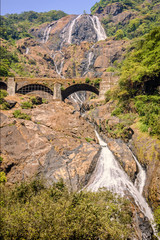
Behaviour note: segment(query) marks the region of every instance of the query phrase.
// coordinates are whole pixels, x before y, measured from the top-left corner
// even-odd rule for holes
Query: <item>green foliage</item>
[[[100,81],[101,83],[102,79],[98,78],[94,80],[94,87],[99,88],[100,84]]]
[[[61,86],[61,91],[64,91],[65,90],[64,86]]]
[[[1,61],[0,68],[0,76],[13,76],[13,72],[12,74],[9,70],[11,66],[12,63],[14,62],[18,62],[18,55],[17,57],[16,53],[12,53],[6,50],[7,49],[2,46],[0,46],[0,63]]]
[[[10,108],[10,104],[8,102],[4,101],[1,105],[0,109],[3,110],[9,110]]]
[[[87,78],[84,80],[86,81],[84,82],[89,84],[90,83],[90,79],[88,78]]]
[[[87,137],[84,139],[88,142],[94,141],[95,140],[89,137]]]
[[[110,66],[110,68],[109,66],[106,70],[106,72],[115,72],[115,68]]]
[[[0,163],[4,162],[3,161],[3,157],[0,156]]]
[[[147,80],[148,81],[152,80],[154,85],[156,80],[158,83],[158,77],[160,73],[160,27],[153,30],[147,35],[142,39],[138,39],[138,41],[135,41],[132,47],[132,49],[128,54],[122,65],[121,72],[121,77],[120,84],[121,90],[125,90],[130,94],[128,95],[133,96],[143,91],[144,84],[147,84]]]
[[[33,106],[32,102],[28,101],[24,101],[26,102],[22,102],[21,105],[22,109],[28,109],[33,108]]]
[[[112,113],[112,115],[117,115],[121,114],[122,109],[124,113],[130,111],[130,103],[134,98],[134,103],[132,107],[138,113],[140,118],[140,122],[139,127],[142,132],[148,131],[150,135],[155,135],[160,136],[160,124],[159,126],[160,118],[160,96],[156,94],[159,92],[155,89],[159,85],[160,67],[160,27],[153,30],[142,39],[135,40],[122,64],[121,69],[121,77],[119,83],[119,87],[112,90],[109,90],[106,94],[106,101],[113,99],[118,99],[117,107]],[[144,92],[146,93],[144,96]]]
[[[5,172],[1,171],[0,174],[0,184],[3,183],[5,183],[7,180]]]
[[[52,11],[42,13],[38,13],[33,11],[25,12],[24,12],[20,14],[9,14],[0,17],[1,26],[0,31],[0,37],[7,40],[12,39],[18,40],[19,39],[27,37],[31,37],[31,36],[28,32],[29,29],[34,26],[37,25],[47,22],[51,22],[55,20],[57,20],[67,15],[64,12],[60,11],[50,10]]]
[[[159,237],[160,235],[160,205],[159,208],[158,206],[154,212],[154,214],[156,225],[157,230],[158,232]]]
[[[119,40],[124,38],[125,35],[122,29],[120,29],[116,31],[115,36],[115,40]]]
[[[0,89],[0,99],[1,99],[5,98],[8,94],[6,90],[4,90]]]
[[[142,36],[147,33],[155,27],[159,26],[160,24],[159,25],[160,20],[159,9],[156,10],[156,5],[159,1],[150,1],[150,2],[142,0],[134,0],[136,1],[130,0],[100,0],[99,2],[94,5],[91,9],[93,15],[96,11],[101,12],[102,12],[107,5],[109,6],[114,3],[119,3],[121,7],[121,11],[124,12],[127,10],[129,10],[136,14],[136,16],[133,20],[133,18],[120,22],[115,21],[114,16],[111,14],[105,14],[104,19],[103,17],[102,22],[106,31],[108,37],[113,36],[114,36],[116,40],[122,39],[125,38],[131,39],[136,38],[140,36]]]
[[[135,98],[135,106],[138,113],[140,117],[141,124],[140,128],[142,132],[150,130],[149,131],[150,135],[160,135],[160,123],[159,125],[160,119],[160,96],[155,96],[151,95],[151,96],[144,95],[140,95]]]
[[[117,116],[121,114],[122,114],[124,109],[121,107],[116,107],[112,112],[111,116],[112,115],[113,116]]]
[[[27,114],[22,113],[21,110],[16,110],[13,112],[13,116],[16,118],[28,120],[31,120],[31,117]]]
[[[132,236],[133,232],[131,213],[130,206],[127,200],[118,197],[114,197],[113,194],[108,191],[102,190],[96,193],[86,192],[70,193],[62,181],[55,184],[47,189],[42,183],[41,181],[35,181],[28,184],[24,183],[14,189],[9,191],[4,185],[1,192],[1,217],[1,238],[6,240],[11,239],[50,239],[69,240],[73,239],[78,240],[80,239],[91,240],[103,239],[102,240],[126,239]]]
[[[6,90],[2,90],[1,88],[0,93],[0,105],[1,103],[0,109],[3,110],[8,110],[9,108],[9,103],[6,102],[4,98],[8,95],[7,91]]]
[[[130,127],[134,122],[134,121],[136,118],[137,117],[136,114],[132,113],[128,113],[124,114],[121,108],[116,108],[112,113],[112,115],[118,115],[119,121],[119,123],[113,124],[110,123],[108,119],[106,122],[106,129],[108,133],[109,133],[111,137],[116,138],[121,138],[126,141],[126,140],[130,139],[133,133],[132,129]]]

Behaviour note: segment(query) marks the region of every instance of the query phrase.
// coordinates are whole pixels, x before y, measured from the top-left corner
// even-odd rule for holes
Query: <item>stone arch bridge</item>
[[[106,78],[99,80],[94,78],[90,79],[82,78],[68,79],[46,78],[30,78],[14,77],[16,78],[11,77],[7,78],[3,77],[0,78],[0,89],[4,89],[7,90],[8,94],[12,96],[13,96],[17,93],[22,94],[33,93],[37,93],[41,95],[41,93],[45,93],[49,98],[52,98],[58,100],[63,100],[69,96],[71,94],[78,91],[82,91],[83,90],[92,92],[98,95],[100,99],[104,99],[105,92],[111,88],[111,87],[117,83],[118,79],[119,78],[112,73],[108,73],[106,77]]]

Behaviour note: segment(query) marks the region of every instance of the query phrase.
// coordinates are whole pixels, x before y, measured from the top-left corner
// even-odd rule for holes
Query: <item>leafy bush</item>
[[[1,88],[0,93],[0,99],[3,98],[5,98],[8,94],[6,90],[2,90]]]
[[[31,120],[31,116],[27,115],[28,114],[21,113],[21,110],[16,110],[13,112],[13,116],[16,118],[20,119]]]
[[[94,80],[94,86],[97,88],[99,88],[100,84],[100,82],[103,80],[99,78],[98,78]]]
[[[154,96],[140,95],[135,98],[135,106],[138,113],[140,117],[140,121],[142,122],[141,127],[140,127],[142,131],[146,131],[149,130],[149,133],[152,135],[160,135],[160,123],[159,125],[160,119],[160,96]]]
[[[115,68],[110,66],[110,68],[109,66],[106,70],[106,72],[115,72]]]
[[[126,239],[133,235],[133,231],[131,215],[132,215],[128,201],[118,197],[114,197],[114,195],[108,191],[103,190],[96,193],[88,192],[70,193],[62,181],[55,184],[47,189],[40,181],[34,181],[34,183],[23,183],[12,191],[8,191],[7,187],[3,187],[1,193],[1,216],[4,216],[1,219],[1,239],[50,239],[69,240],[73,239],[77,240],[81,239],[90,240],[95,240],[100,239],[105,240]]]
[[[5,183],[7,180],[5,172],[1,171],[0,174],[0,184],[3,183]]]
[[[4,101],[1,105],[0,109],[3,110],[9,110],[10,108],[10,104],[8,102]],[[0,100],[0,102],[1,102],[1,101]]]
[[[22,102],[21,105],[22,109],[28,109],[33,108],[33,106],[32,102],[28,101],[24,101],[26,102]]]
[[[0,156],[0,163],[4,162],[3,161],[3,157]]]
[[[86,78],[85,81],[85,83],[90,83],[90,79],[88,78]]]
[[[158,207],[157,207],[154,213],[156,225],[159,237],[160,235],[160,206]]]
[[[90,142],[94,140],[95,139],[89,138],[91,137],[87,137],[84,139],[88,142]]]

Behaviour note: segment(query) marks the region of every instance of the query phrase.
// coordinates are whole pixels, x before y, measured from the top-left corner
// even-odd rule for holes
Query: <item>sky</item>
[[[90,9],[95,3],[99,1],[100,0],[0,0],[1,2],[1,15],[4,15],[8,13],[10,14],[13,13],[20,13],[26,11],[30,11],[30,10],[38,12],[46,12],[52,10],[61,10],[67,13],[68,14],[82,14],[84,11],[85,9],[86,13],[90,13]]]

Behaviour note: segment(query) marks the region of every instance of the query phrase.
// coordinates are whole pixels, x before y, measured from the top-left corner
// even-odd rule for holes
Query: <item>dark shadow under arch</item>
[[[0,82],[0,89],[2,90],[6,90],[7,92],[7,84],[3,82]]]
[[[71,86],[70,86],[64,90],[62,90],[62,99],[64,102],[65,98],[66,98],[73,93],[79,91],[89,91],[94,93],[98,95],[99,95],[99,90],[93,86],[86,84],[76,84]]]
[[[35,91],[41,91],[46,92],[52,95],[53,95],[53,91],[49,88],[43,85],[39,84],[28,84],[30,85],[26,85],[22,87],[18,90],[15,92],[17,93],[25,95],[25,94]]]

